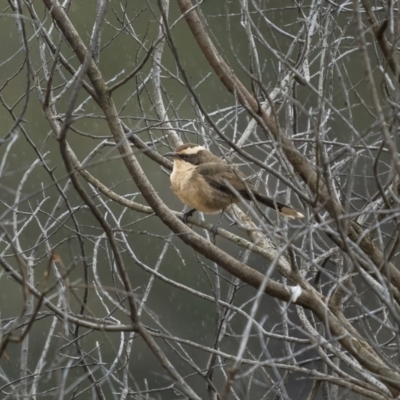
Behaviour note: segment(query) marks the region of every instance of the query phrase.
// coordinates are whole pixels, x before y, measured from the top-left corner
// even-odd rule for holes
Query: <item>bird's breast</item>
[[[176,168],[175,165],[172,174],[171,172],[170,178],[173,190],[176,195],[182,202],[190,207],[202,212],[209,213],[217,213],[222,208],[214,208],[210,202],[210,198],[211,194],[209,189],[205,182],[195,171],[195,166],[192,168]]]
[[[187,170],[183,170],[175,168],[174,168],[172,173],[171,174],[170,178],[172,186],[172,188],[174,192],[180,199],[184,196],[185,191],[189,188],[190,188],[190,178],[191,180],[193,173],[193,169],[192,171],[188,169]]]

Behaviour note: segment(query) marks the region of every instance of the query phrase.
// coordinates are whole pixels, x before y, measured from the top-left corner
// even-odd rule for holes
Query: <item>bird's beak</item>
[[[174,152],[167,152],[169,153],[164,153],[163,156],[166,157],[175,157],[173,158],[177,157],[177,154]]]

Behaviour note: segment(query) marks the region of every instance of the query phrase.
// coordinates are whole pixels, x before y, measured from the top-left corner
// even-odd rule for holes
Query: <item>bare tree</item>
[[[0,92],[2,131],[0,145],[1,208],[0,277],[0,398],[141,399],[400,399],[400,277],[399,264],[400,220],[398,132],[399,128],[400,75],[398,2],[295,0],[177,1],[108,1],[10,0],[0,15],[2,36]],[[168,174],[173,164],[161,155],[185,142],[199,143],[244,171],[262,192],[305,213],[303,220],[289,220],[248,201],[225,210],[222,225],[214,225],[218,218],[196,214],[183,223],[183,207],[171,193]]]

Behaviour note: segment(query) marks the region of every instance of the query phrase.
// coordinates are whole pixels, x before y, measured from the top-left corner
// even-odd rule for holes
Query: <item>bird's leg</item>
[[[223,209],[220,214],[219,220],[218,221],[211,229],[211,233],[214,235],[216,235],[222,219],[225,209]]]
[[[187,210],[189,211],[184,212],[182,220],[185,224],[187,223],[187,219],[193,215],[193,213],[197,210],[193,208],[194,209]]]

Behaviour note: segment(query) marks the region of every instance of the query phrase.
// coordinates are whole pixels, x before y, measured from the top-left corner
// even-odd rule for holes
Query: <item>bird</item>
[[[227,163],[202,146],[194,143],[187,143],[177,147],[175,151],[163,154],[174,159],[173,168],[170,178],[172,189],[179,200],[192,208],[184,214],[183,222],[186,222],[188,217],[192,215],[196,210],[205,213],[214,214],[223,211],[229,206],[244,199],[249,201],[255,199],[259,202],[277,211],[282,215],[289,218],[304,218],[303,214],[290,207],[260,193],[254,188],[254,184],[248,181],[243,173],[233,165]]]

